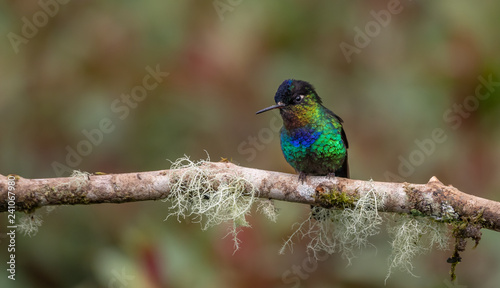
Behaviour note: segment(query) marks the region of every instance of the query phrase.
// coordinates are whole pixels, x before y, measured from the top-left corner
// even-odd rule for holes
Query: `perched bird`
[[[305,81],[290,79],[284,81],[279,87],[274,97],[276,104],[255,113],[259,114],[274,109],[279,109],[283,122],[283,126],[280,131],[281,148],[286,160],[299,174],[299,180],[304,182],[307,175],[330,176],[337,176],[349,178],[348,157],[348,144],[345,132],[342,126],[343,120],[331,111],[322,105],[322,101],[311,84]]]

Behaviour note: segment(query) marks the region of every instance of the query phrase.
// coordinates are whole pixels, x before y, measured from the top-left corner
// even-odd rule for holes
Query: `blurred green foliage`
[[[204,158],[206,149],[214,162],[223,156],[243,166],[288,172],[294,172],[282,157],[275,126],[282,121],[272,114],[255,116],[255,111],[272,104],[275,90],[285,78],[305,79],[315,85],[326,106],[343,117],[350,144],[351,177],[386,181],[387,171],[409,182],[425,182],[432,176],[472,194],[499,200],[500,144],[500,87],[493,87],[488,99],[471,102],[480,78],[500,80],[499,2],[491,1],[479,4],[468,1],[319,1],[68,1],[8,1],[0,2],[0,106],[0,174],[15,173],[28,178],[57,177],[53,162],[67,165],[67,147],[77,150],[80,143],[88,140],[82,131],[95,131],[103,119],[110,119],[114,127],[71,169],[93,172],[124,172],[166,169],[172,161],[186,154],[195,159]],[[257,214],[250,219],[253,228],[242,232],[242,249],[233,255],[231,239],[224,238],[227,226],[201,233],[198,225],[166,220],[166,203],[149,202],[118,205],[60,207],[49,213],[40,208],[44,223],[36,237],[17,235],[17,279],[14,283],[0,272],[0,287],[294,287],[298,278],[302,287],[382,287],[388,266],[389,248],[387,234],[373,238],[379,253],[369,248],[349,267],[336,255],[310,267],[300,239],[293,252],[283,256],[276,254],[293,223],[307,217],[307,207],[280,202],[281,214],[275,225]],[[477,249],[463,253],[464,262],[458,266],[458,283],[470,287],[497,287],[500,280],[499,234],[486,231]],[[445,261],[451,252],[436,252],[416,259],[414,273],[423,277],[415,278],[395,272],[386,287],[446,287],[449,265]],[[142,85],[147,67],[158,67],[169,74],[124,116],[112,109],[113,103]],[[443,129],[447,139],[424,152],[414,141],[429,139],[435,128]],[[473,106],[455,127],[446,115],[457,104]],[[365,38],[366,46],[350,55],[350,63],[340,48],[342,42],[355,46],[355,38]],[[388,5],[398,5],[399,12],[382,24],[373,15],[387,10]],[[8,259],[5,234],[1,232],[0,259]],[[400,173],[402,157],[413,165],[412,173]],[[29,37],[23,37],[28,20],[36,28]],[[307,272],[302,279],[292,275],[296,266]],[[6,214],[0,221],[0,232],[6,227]],[[359,37],[358,30],[371,35]]]

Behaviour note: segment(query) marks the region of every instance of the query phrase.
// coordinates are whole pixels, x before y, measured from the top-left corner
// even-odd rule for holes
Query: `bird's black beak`
[[[278,102],[278,104],[265,108],[256,112],[256,114],[258,114],[271,110],[276,109],[280,109],[286,106],[284,105],[286,104],[284,104],[280,102]]]

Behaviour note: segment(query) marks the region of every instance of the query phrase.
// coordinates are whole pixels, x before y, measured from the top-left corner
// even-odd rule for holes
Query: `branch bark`
[[[220,174],[233,173],[247,180],[246,194],[257,190],[257,197],[319,206],[330,208],[338,206],[337,202],[330,200],[340,196],[355,199],[370,191],[374,191],[384,202],[379,209],[384,212],[403,213],[431,217],[442,222],[469,221],[491,230],[500,231],[500,203],[464,193],[453,187],[444,185],[436,177],[432,177],[427,184],[418,184],[366,181],[341,178],[330,179],[326,177],[308,176],[306,183],[299,182],[297,175],[247,168],[224,162],[206,162],[200,167],[216,182]],[[37,179],[26,179],[16,175],[0,176],[0,212],[9,211],[9,199],[14,194],[9,194],[9,188],[15,195],[15,211],[31,212],[37,208],[50,205],[71,205],[109,203],[120,203],[164,199],[169,195],[171,188],[184,173],[184,180],[190,176],[188,168],[179,169],[117,174],[95,175],[83,175],[76,177]],[[9,179],[16,179],[9,184]]]

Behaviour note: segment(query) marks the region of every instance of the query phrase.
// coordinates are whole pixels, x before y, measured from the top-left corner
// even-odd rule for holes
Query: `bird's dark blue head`
[[[306,96],[310,96],[315,102],[321,103],[321,99],[316,93],[313,86],[309,83],[301,80],[288,79],[284,81],[279,87],[276,93],[274,98],[276,103],[284,103],[285,105],[296,104],[300,104],[300,99],[299,99],[301,95]]]
[[[313,86],[309,83],[305,81],[297,80],[293,79],[289,79],[282,82],[277,91],[274,98],[276,105],[271,106],[267,108],[261,110],[256,113],[258,114],[274,109],[286,110],[299,112],[298,106],[312,106],[316,104],[315,106],[322,103],[321,99],[315,91]]]

